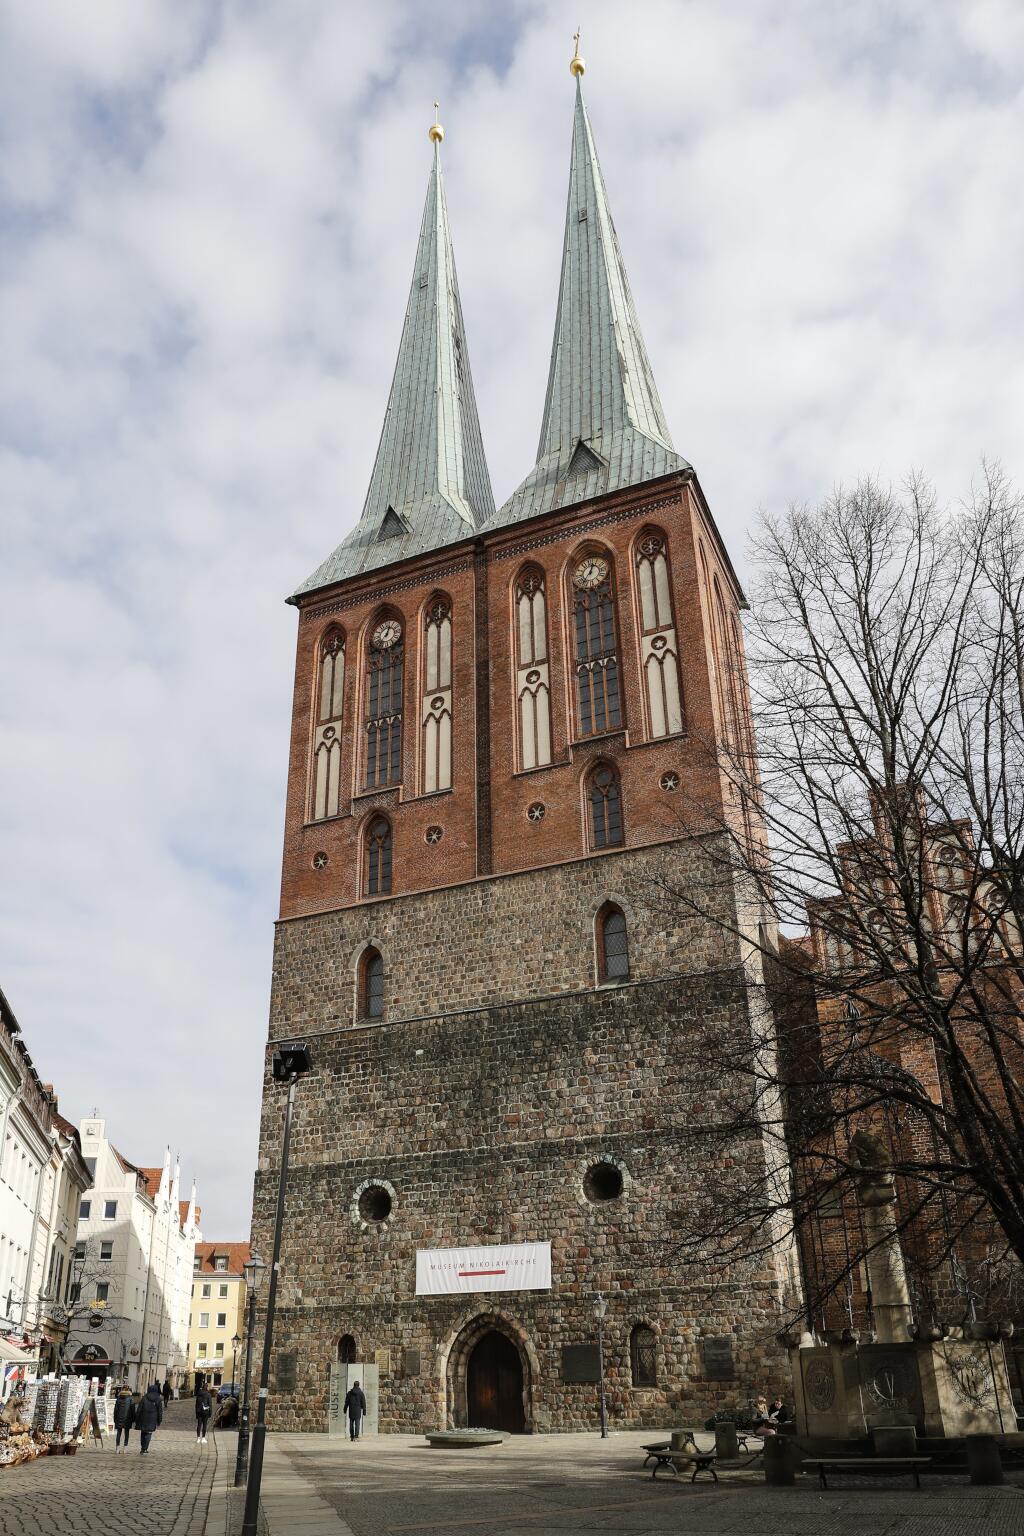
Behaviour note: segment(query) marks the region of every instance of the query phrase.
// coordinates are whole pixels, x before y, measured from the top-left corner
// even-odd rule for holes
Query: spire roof
[[[560,290],[541,434],[536,466],[487,526],[500,527],[691,466],[675,452],[642,336],[612,217],[582,90],[582,69],[574,69],[576,92],[571,162]]]
[[[494,512],[494,499],[483,447],[470,367],[440,163],[440,124],[430,129],[434,151],[411,288],[385,420],[365,504],[357,524],[335,550],[297,590],[295,596],[473,535]]]

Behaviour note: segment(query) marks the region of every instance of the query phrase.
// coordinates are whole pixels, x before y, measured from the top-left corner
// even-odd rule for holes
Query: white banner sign
[[[416,1256],[416,1295],[430,1295],[551,1289],[551,1250],[549,1242],[434,1250],[418,1250]]]

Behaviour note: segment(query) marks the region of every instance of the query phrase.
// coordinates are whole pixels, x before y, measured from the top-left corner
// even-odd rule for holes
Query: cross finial
[[[585,62],[580,53],[581,28],[578,27],[574,37],[574,55],[570,63],[570,73],[574,76],[578,78],[584,74],[585,70]]]
[[[444,130],[438,119],[439,107],[439,103],[436,99],[433,104],[435,111],[435,119],[428,132],[428,136],[431,141],[436,144],[440,144],[444,137]]]

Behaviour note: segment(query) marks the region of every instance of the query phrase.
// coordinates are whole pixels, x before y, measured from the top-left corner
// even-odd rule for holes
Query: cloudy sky
[[[72,1119],[98,1108],[129,1158],[157,1164],[168,1141],[198,1180],[208,1237],[247,1234],[281,838],[295,615],[282,598],[327,555],[358,514],[372,464],[401,324],[429,167],[431,101],[441,98],[447,192],[481,417],[496,496],[503,501],[534,461],[557,286],[571,126],[570,34],[583,19],[587,98],[634,294],[677,446],[693,463],[738,563],[751,517],[869,469],[894,480],[920,466],[949,500],[965,491],[983,453],[1024,472],[1024,197],[1024,6],[1015,0],[675,0],[403,4],[341,0],[1,0],[0,300],[3,331],[0,474],[0,977],[40,1070]]]

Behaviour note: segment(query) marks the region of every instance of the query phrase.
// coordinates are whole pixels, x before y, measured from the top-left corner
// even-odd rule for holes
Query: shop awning
[[[27,1364],[38,1359],[38,1349],[22,1348],[9,1342],[6,1338],[0,1337],[0,1362],[9,1363]]]

